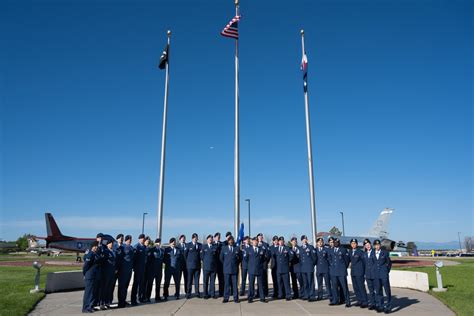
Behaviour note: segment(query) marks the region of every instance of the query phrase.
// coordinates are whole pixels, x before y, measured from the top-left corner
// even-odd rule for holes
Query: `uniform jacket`
[[[200,256],[202,248],[202,244],[197,242],[194,245],[191,241],[190,243],[186,244],[184,254],[186,261],[186,268],[189,269],[200,269],[201,267],[201,260]]]
[[[316,247],[317,260],[316,264],[317,268],[317,274],[324,274],[329,273],[329,254],[330,248],[328,247],[323,247],[322,246],[320,251],[319,248],[320,247]]]
[[[351,276],[364,276],[365,274],[365,264],[364,257],[365,253],[361,250],[360,249],[352,250],[353,249],[349,250],[349,251],[351,266]]]
[[[100,256],[98,254],[91,251],[89,251],[85,254],[84,259],[83,271],[84,279],[89,280],[94,280],[100,278],[99,271],[100,260]]]
[[[377,260],[376,253],[377,253],[374,249],[374,253],[373,258],[375,264],[374,269],[374,278],[377,279],[388,279],[392,264],[388,252],[384,250],[380,250],[379,257]]]
[[[264,269],[266,258],[266,251],[259,247],[256,247],[256,251],[255,251],[253,246],[248,247],[246,251],[248,259],[248,273],[252,275],[262,275]]]
[[[368,279],[374,279],[375,277],[375,260],[374,262],[375,250],[373,249],[372,248],[370,252],[364,252],[364,260],[365,268],[364,266],[365,278]]]
[[[217,270],[217,261],[219,260],[218,255],[218,248],[216,244],[213,243],[209,246],[207,243],[202,246],[201,254],[200,252],[200,257],[202,261],[203,269],[205,271],[211,271],[216,272]]]
[[[298,246],[295,247],[290,249],[290,250],[293,254],[292,259],[290,263],[290,272],[295,273],[300,273],[300,264],[299,259],[297,255]]]
[[[165,269],[172,268],[180,270],[183,268],[184,259],[184,255],[181,248],[177,247],[171,248],[173,247],[169,247],[165,249],[165,258],[164,256]]]
[[[280,246],[276,246],[274,250],[275,255],[273,256],[276,260],[276,265],[277,273],[289,273],[290,271],[290,262],[292,261],[293,257],[293,253],[290,249],[290,248],[286,246],[282,246],[282,250],[280,252]]]
[[[333,247],[329,252],[330,272],[331,276],[347,276],[347,268],[350,262],[350,258],[348,253],[346,249],[342,247],[337,247],[339,248]]]
[[[299,247],[298,246],[297,253],[296,253],[300,263],[300,272],[305,273],[313,273],[314,271],[314,267],[316,263],[317,260],[316,251],[312,245],[307,244]]]
[[[165,249],[156,247],[152,247],[154,248],[150,248],[149,253],[148,251],[147,265],[150,269],[153,275],[159,274],[161,271],[162,273],[164,259],[165,255]]]
[[[232,246],[232,252],[229,248],[229,246],[222,246],[220,254],[220,261],[222,262],[223,266],[223,273],[226,274],[237,274],[238,272],[238,268],[241,256],[239,246],[238,248],[236,245]]]
[[[146,246],[139,243],[137,243],[134,248],[135,248],[134,261],[133,267],[134,271],[144,271],[146,263],[147,250]]]

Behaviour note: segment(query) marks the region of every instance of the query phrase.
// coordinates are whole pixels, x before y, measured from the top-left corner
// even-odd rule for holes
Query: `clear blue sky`
[[[233,1],[70,1],[2,1],[0,10],[1,194],[0,239],[16,239],[21,233],[45,234],[44,211],[52,211],[65,234],[86,237],[102,232],[139,234],[142,212],[148,211],[146,231],[155,236],[164,85],[164,72],[156,67],[166,39],[166,29],[172,30],[164,226],[164,239],[179,233],[204,233],[233,230],[234,41],[218,34],[234,14]],[[241,173],[242,220],[247,221],[245,198],[252,199],[252,232],[286,235],[310,233],[310,216],[302,77],[299,67],[301,57],[300,28],[305,28],[309,66],[309,86],[319,232],[340,224],[339,210],[345,213],[347,234],[366,233],[383,207],[396,208],[390,226],[391,237],[397,240],[436,241],[456,240],[458,230],[462,236],[473,234],[473,115],[472,111],[473,63],[473,6],[471,1],[241,1],[240,37]]]

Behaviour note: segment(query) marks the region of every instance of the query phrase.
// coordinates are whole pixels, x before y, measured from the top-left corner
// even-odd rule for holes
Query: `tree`
[[[342,234],[342,232],[335,226],[333,226],[329,231],[330,234],[332,235],[341,236]]]
[[[23,251],[27,249],[28,247],[28,236],[29,235],[25,234],[24,235],[18,238],[16,242],[17,248],[21,251]]]
[[[464,242],[464,246],[466,250],[466,252],[472,252],[474,247],[473,238],[472,236],[466,236]]]

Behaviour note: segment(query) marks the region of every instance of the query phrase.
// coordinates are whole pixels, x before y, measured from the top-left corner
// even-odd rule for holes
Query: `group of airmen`
[[[171,238],[166,248],[161,248],[161,239],[157,238],[153,245],[150,238],[141,233],[138,238],[138,243],[132,246],[132,236],[117,235],[116,240],[102,240],[103,234],[97,234],[97,240],[85,254],[83,270],[85,282],[85,288],[82,311],[86,313],[111,308],[115,285],[118,280],[118,308],[151,302],[152,287],[155,283],[155,302],[168,301],[170,282],[172,277],[175,285],[174,298],[180,300],[180,284],[183,276],[186,300],[195,297],[206,299],[223,297],[223,303],[227,303],[232,296],[234,302],[239,303],[239,296],[247,296],[248,304],[257,298],[265,304],[269,296],[268,275],[268,266],[270,265],[273,284],[273,299],[300,299],[312,302],[328,298],[330,306],[345,304],[346,308],[352,306],[347,281],[347,268],[351,265],[351,279],[356,299],[355,306],[387,313],[391,313],[391,292],[389,280],[391,265],[389,253],[381,247],[380,240],[375,240],[373,244],[367,238],[363,243],[363,249],[359,249],[357,239],[351,239],[351,249],[342,248],[337,238],[329,237],[327,246],[322,238],[318,238],[315,247],[310,244],[306,235],[302,235],[299,244],[297,237],[292,237],[288,245],[283,237],[273,236],[271,245],[265,242],[262,233],[252,238],[244,237],[240,245],[236,245],[234,238],[229,231],[221,242],[221,234],[208,235],[205,242],[201,244],[196,233],[192,234],[192,241],[187,243],[185,235],[181,235],[178,240]],[[133,270],[133,281],[130,302],[125,301]],[[164,278],[163,297],[159,294],[164,264]],[[199,284],[201,269],[203,274],[203,294],[200,290]],[[239,291],[238,279],[239,273],[241,278]],[[218,289],[215,288],[216,277],[218,281]],[[323,295],[324,287],[328,295]],[[318,286],[316,291],[315,278]]]

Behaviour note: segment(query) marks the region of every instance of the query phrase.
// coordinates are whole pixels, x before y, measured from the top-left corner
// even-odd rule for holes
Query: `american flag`
[[[238,23],[240,19],[240,16],[235,16],[225,27],[221,32],[221,35],[227,37],[238,39],[239,36],[238,31]]]
[[[306,74],[308,69],[308,60],[306,54],[307,53],[303,53],[303,55],[301,63],[301,70],[302,70],[304,74]]]

